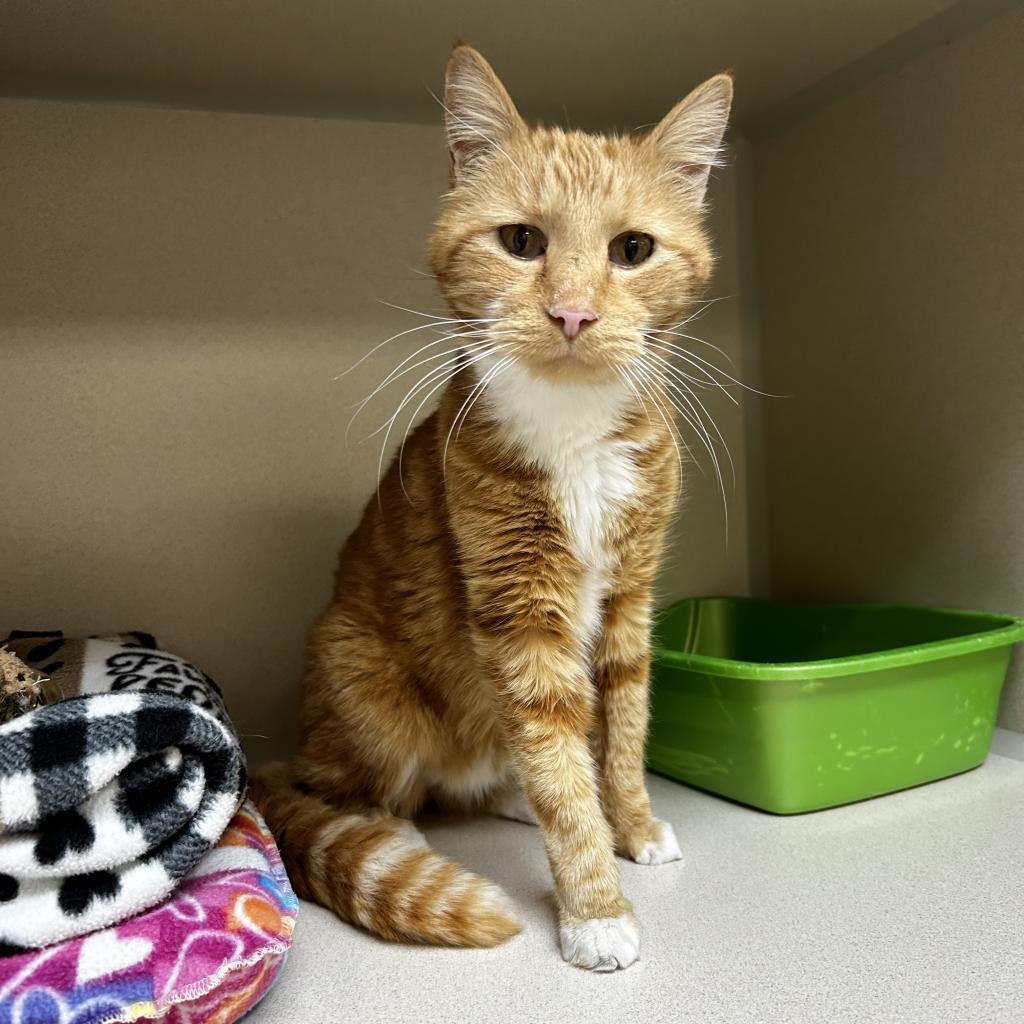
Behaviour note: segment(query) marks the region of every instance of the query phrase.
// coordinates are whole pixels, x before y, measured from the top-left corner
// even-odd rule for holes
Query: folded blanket
[[[215,683],[192,665],[159,649],[147,634],[70,641],[57,634],[14,634],[7,639],[10,648],[25,664],[48,675],[67,698],[30,711],[0,726],[0,953],[41,946],[108,926],[162,901],[219,838],[241,802],[245,781],[242,755]]]
[[[157,1021],[161,1024],[229,1024],[243,1015],[263,996],[275,978],[290,945],[298,904],[269,831],[251,803],[245,802],[214,849],[208,852],[165,902],[120,924],[43,949],[0,959],[0,1024],[104,1024]]]

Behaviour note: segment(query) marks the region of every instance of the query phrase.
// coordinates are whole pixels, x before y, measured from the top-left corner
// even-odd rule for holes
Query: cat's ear
[[[649,138],[668,158],[677,171],[680,181],[697,203],[703,200],[711,167],[721,165],[722,141],[727,124],[733,95],[733,82],[731,74],[726,72],[715,76],[696,88],[683,100],[675,106],[653,130]]]
[[[523,126],[523,122],[505,88],[486,60],[473,48],[457,41],[448,62],[445,81],[445,123],[453,179],[459,179],[476,164],[500,149],[504,140]]]

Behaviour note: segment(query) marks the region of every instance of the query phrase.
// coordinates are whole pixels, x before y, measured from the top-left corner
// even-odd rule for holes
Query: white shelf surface
[[[498,882],[511,894],[525,924],[522,934],[494,950],[451,950],[386,944],[341,922],[320,907],[303,903],[292,951],[275,988],[247,1020],[251,1024],[324,1024],[398,1022],[470,1024],[476,1022],[630,1021],[716,1024],[1018,1024],[1024,1020],[1024,759],[1024,737],[1000,732],[994,753],[980,769],[941,782],[835,810],[788,818],[770,816],[653,776],[649,781],[656,812],[673,822],[684,850],[684,862],[653,868],[622,862],[623,883],[642,924],[641,962],[625,972],[597,976],[564,965],[557,951],[550,879],[539,832],[526,824],[486,819],[426,821],[423,829],[437,849]]]

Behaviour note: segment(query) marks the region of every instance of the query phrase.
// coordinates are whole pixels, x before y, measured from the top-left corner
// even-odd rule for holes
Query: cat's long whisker
[[[645,336],[653,336],[658,337],[662,335],[669,335],[680,338],[696,341],[712,349],[718,353],[735,369],[735,363],[731,356],[720,347],[703,339],[681,333],[673,328],[642,328],[641,331]],[[683,321],[683,325],[689,321]]]
[[[388,377],[400,370],[404,365],[417,356],[428,349],[460,337],[471,337],[486,334],[489,328],[481,328],[473,330],[461,330],[457,328],[436,328],[432,325],[426,325],[441,332],[441,336],[418,348],[399,362],[380,383],[382,387],[389,383]]]
[[[437,275],[431,272],[422,270],[422,269],[406,264],[407,269],[416,274],[432,280],[437,280]]]
[[[348,444],[351,429],[359,415],[369,402],[389,385],[404,375],[430,362],[455,355],[467,349],[471,349],[491,343],[486,332],[467,332],[463,334],[450,334],[420,348],[413,357],[432,345],[451,341],[458,337],[465,337],[471,334],[484,334],[479,340],[461,343],[456,346],[430,355],[405,368],[400,370],[401,364],[390,372],[387,377],[378,384],[372,392],[359,402],[345,430],[345,443]],[[409,356],[402,363],[409,361]]]
[[[704,418],[694,405],[695,401],[713,429],[718,440],[725,450],[732,468],[733,486],[735,488],[735,471],[727,444],[709,411],[685,381],[677,381],[666,375],[665,371],[656,365],[647,361],[647,366],[658,375],[664,386],[668,388],[684,402],[689,411],[688,422],[701,432],[706,442],[712,442],[712,436],[704,423]],[[644,359],[649,360],[655,353],[645,353]],[[708,451],[714,457],[713,449]]]
[[[437,353],[433,354],[405,369],[401,369],[407,363],[428,348],[447,341],[452,341],[457,338],[478,339],[485,340],[495,336],[512,334],[512,330],[500,331],[494,331],[488,328],[475,330],[451,333],[436,341],[425,345],[400,362],[385,378],[381,383],[380,388],[385,387],[415,367],[440,357]],[[466,344],[470,346],[481,342],[469,340]],[[451,353],[458,350],[451,348]]]
[[[474,386],[460,407],[451,424],[445,443],[442,456],[442,473],[443,479],[447,480],[446,463],[448,451],[454,431],[456,442],[460,436],[462,425],[469,414],[475,401],[491,381],[499,374],[494,371],[501,371],[515,361],[516,356],[504,356],[495,366],[490,368]]]
[[[726,537],[728,542],[728,502],[723,475],[711,435],[700,414],[687,396],[681,389],[669,380],[663,380],[663,385],[666,389],[666,396],[676,410],[680,412],[697,431],[712,460],[722,500]],[[731,491],[735,494],[736,480],[735,465],[727,443],[713,418],[695,396],[693,397],[704,411],[718,439],[722,445],[728,461],[731,475]],[[692,420],[680,407],[673,395],[686,405],[692,414]],[[692,391],[686,387],[687,392],[692,396]]]
[[[398,339],[412,333],[434,327],[439,327],[445,324],[459,324],[468,322],[460,318],[444,320],[436,323],[421,324],[398,333],[379,343],[369,350],[353,364],[333,378],[336,381],[350,373],[381,348]]]
[[[703,420],[690,397],[694,393],[686,382],[675,379],[670,373],[676,368],[656,367],[656,371],[666,387],[685,405],[686,409],[680,409],[677,401],[673,401],[673,406],[701,438],[707,448],[707,441],[713,439],[711,433],[703,424]],[[701,402],[700,409],[704,410],[722,444],[728,455],[728,446],[713,418]],[[733,490],[736,485],[736,473],[732,463],[732,455],[728,456]]]
[[[481,394],[487,389],[487,385],[511,366],[516,359],[516,355],[506,355],[483,375],[480,385],[480,389],[465,408],[465,412],[460,411],[460,416],[457,418],[459,425],[455,433],[455,438],[457,442],[464,426]],[[445,442],[445,451],[447,451],[447,442]]]
[[[449,316],[434,314],[390,302],[379,298],[377,302],[390,308],[422,317],[441,322],[474,323],[487,323],[496,322],[498,318],[453,318]]]
[[[698,435],[701,439],[704,446],[710,455],[722,504],[724,529],[726,537],[726,543],[728,543],[729,520],[729,513],[728,500],[723,476],[718,458],[713,445],[703,438],[702,432],[698,429]],[[689,421],[689,418],[672,399],[668,398],[673,407]]]
[[[705,470],[698,460],[694,458],[693,453],[681,430],[679,430],[679,439],[682,443],[687,459],[696,466],[701,476],[706,476]],[[692,427],[699,433],[698,428],[694,426],[692,419],[683,412],[672,399],[672,395],[666,394],[664,396],[670,407],[677,413]],[[654,376],[656,376],[659,382],[662,381],[662,377],[654,370]]]
[[[768,398],[780,398],[785,396],[764,392],[732,376],[714,364],[690,351],[670,342],[662,342],[673,347],[678,354],[683,355],[708,367],[724,377],[733,384],[751,393]],[[684,334],[676,334],[676,336],[697,341],[703,340]]]
[[[704,376],[706,383],[697,380],[677,367],[658,353],[665,352],[686,359],[686,354],[657,342],[648,339],[650,346],[646,354],[664,361],[667,365],[671,366],[680,379],[692,383],[698,383],[701,387],[718,388],[734,404],[739,405],[738,400],[732,395],[728,389],[731,385],[724,385],[715,378],[698,364],[694,364],[689,360]]]
[[[702,434],[701,425],[695,421],[692,415],[680,407],[668,392],[660,375],[655,367],[648,366],[648,375],[657,377],[665,399],[675,413],[681,416],[688,426],[692,428],[706,448],[707,444]],[[706,476],[704,468],[700,461],[694,457],[693,452],[680,431],[680,438],[691,462],[696,465],[702,476]]]
[[[704,377],[698,378],[671,363],[674,371],[689,383],[705,389],[714,389],[725,390],[732,385],[724,385],[708,373],[709,372],[699,365],[695,367]],[[666,347],[649,336],[645,336],[648,343],[645,349],[645,353],[652,356],[658,353],[669,353],[674,356],[681,355],[676,350]]]
[[[455,431],[463,412],[473,399],[477,391],[481,386],[483,380],[479,380],[473,386],[454,417],[445,441],[442,458],[442,475],[443,479],[447,480],[446,465],[447,453],[452,439],[453,431]]]
[[[710,433],[688,398],[679,391],[665,375],[659,371],[656,365],[641,357],[637,362],[657,379],[662,388],[666,400],[697,432],[698,436],[711,458],[722,499],[726,532],[728,532],[728,506],[723,475]],[[692,417],[672,399],[673,390],[690,409]],[[731,466],[732,462],[730,453],[729,458]]]
[[[374,391],[363,400],[363,403],[407,371],[402,369],[409,362],[428,349],[458,338],[473,338],[491,333],[490,328],[485,327],[469,330],[452,329],[445,332],[443,336],[425,344],[399,362],[382,380]],[[427,358],[437,358],[437,353]]]
[[[731,483],[731,490],[735,493],[737,477],[735,464],[729,446],[716,421],[700,399],[686,384],[682,384],[682,391],[677,385],[673,384],[675,390],[691,409],[693,409],[693,402],[697,404],[706,417],[725,453],[730,467]],[[695,408],[693,413],[697,415]]]
[[[448,369],[437,367],[427,372],[405,396],[395,411],[370,437],[386,429],[385,437],[382,442],[378,465],[378,476],[377,493],[378,507],[382,508],[380,492],[380,486],[383,481],[383,464],[390,432],[400,413],[412,396],[419,392],[419,388],[428,387],[436,379],[436,385],[429,391],[428,396],[454,378],[465,367],[458,364],[457,360],[453,369]]]
[[[682,459],[677,440],[678,430],[670,423],[657,399],[649,389],[647,385],[649,378],[639,367],[635,367],[638,377],[638,382],[645,392],[651,397],[651,401],[666,427],[668,431],[674,447],[681,481],[683,472],[682,467]]]
[[[481,353],[474,353],[470,359],[464,361],[462,353],[454,360],[456,367],[449,373],[442,373],[439,380],[426,393],[407,424],[406,431],[399,456],[399,475],[401,487],[407,498],[411,501],[404,487],[402,476],[402,457],[409,428],[424,405],[438,390],[466,368],[506,346],[507,343],[503,343]],[[387,424],[387,429],[382,443],[378,466],[378,503],[380,499],[380,483],[383,472],[383,464],[391,431],[402,410],[406,405],[425,384],[426,380],[441,368],[436,368],[428,373],[404,398]]]
[[[703,477],[705,472],[703,467],[698,460],[694,457],[693,453],[681,432],[677,430],[678,440],[682,444],[690,463],[695,464]],[[647,414],[648,421],[650,424],[650,416],[645,403],[640,399]],[[626,383],[631,383],[628,379]],[[673,405],[673,409],[677,408]],[[636,394],[635,387],[634,394]]]
[[[393,414],[389,417],[377,428],[365,437],[363,441],[369,440],[388,428],[397,417],[406,403],[413,399],[421,388],[431,383],[439,377],[445,376],[452,368],[459,369],[458,365],[464,353],[461,348],[458,352],[444,362],[426,371],[420,378],[406,393]]]
[[[648,408],[636,388],[631,379],[625,371],[625,368],[616,366],[615,368],[618,375],[629,388],[637,400],[647,419],[649,425],[653,430],[653,425]]]
[[[700,306],[692,312],[683,320],[676,324],[671,325],[669,329],[673,330],[685,325],[700,317],[705,313],[707,309],[718,302],[734,298],[736,295],[725,295],[704,299],[698,300]]]
[[[408,433],[418,414],[437,388],[435,388],[425,396],[415,410],[407,423],[401,446],[399,450],[399,478],[401,487],[407,499],[411,501],[404,487],[403,472],[403,460],[405,444],[408,438]],[[508,343],[501,343],[482,353],[473,353],[473,357],[456,372],[461,372],[470,366],[508,347]]]
[[[732,396],[729,389],[738,385],[731,377],[714,364],[701,359],[688,350],[672,342],[647,338],[652,347],[682,359],[697,371],[703,375],[704,380],[714,387],[718,388],[730,396],[730,400],[737,404],[737,400]],[[714,376],[712,371],[723,374],[730,383],[724,383]]]

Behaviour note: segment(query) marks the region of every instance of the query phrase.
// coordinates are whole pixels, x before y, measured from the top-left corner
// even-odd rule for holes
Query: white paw
[[[560,942],[563,959],[575,966],[590,970],[605,972],[628,967],[639,958],[639,936],[635,923],[627,917],[586,920],[575,924],[560,924]]]
[[[658,865],[681,859],[682,854],[672,826],[668,823],[663,821],[658,821],[661,827],[660,839],[647,841],[635,858],[636,863],[647,865]]]
[[[503,796],[496,800],[492,808],[493,812],[496,816],[525,823],[531,825],[537,825],[538,821],[532,807],[520,788],[511,793]]]

